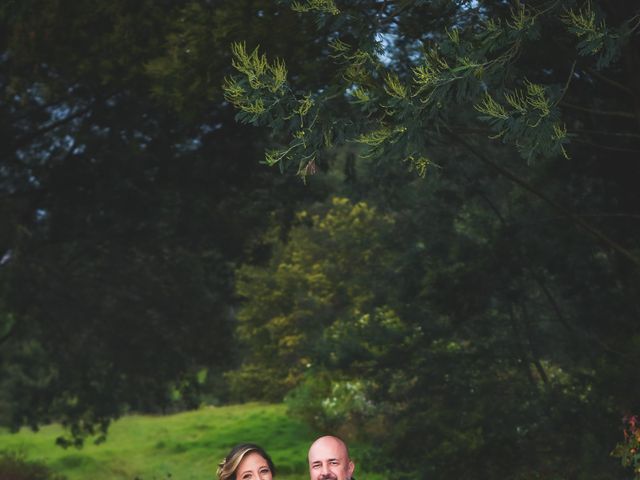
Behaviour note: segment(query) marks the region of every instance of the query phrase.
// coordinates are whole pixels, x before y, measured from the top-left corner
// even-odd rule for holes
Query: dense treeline
[[[235,263],[252,255],[251,242],[273,216],[287,222],[298,198],[315,195],[296,179],[275,175],[259,163],[264,135],[236,124],[232,108],[222,100],[221,84],[231,69],[230,43],[248,37],[300,59],[310,50],[292,44],[285,35],[273,36],[271,28],[302,35],[306,27],[291,12],[272,18],[257,14],[258,2],[156,2],[32,1],[2,5],[2,47],[0,85],[2,96],[2,163],[0,181],[2,192],[2,302],[1,345],[3,422],[16,426],[57,419],[69,424],[75,437],[94,430],[128,409],[159,411],[170,407],[178,389],[186,406],[198,404],[197,391],[203,368],[208,368],[207,382],[214,386],[213,401],[227,398],[220,375],[236,363],[233,339],[233,271]],[[303,78],[309,68],[302,61],[296,72]],[[263,2],[263,14],[273,9],[269,2]]]
[[[640,223],[638,179],[640,146],[639,13],[633,2],[528,2],[374,1],[109,3],[41,0],[2,10],[2,189],[1,342],[3,422],[17,425],[63,419],[80,435],[131,409],[154,411],[206,401],[283,400],[315,426],[372,442],[369,464],[400,478],[620,478],[610,452],[620,439],[620,418],[638,410]],[[282,175],[262,163],[280,166]]]

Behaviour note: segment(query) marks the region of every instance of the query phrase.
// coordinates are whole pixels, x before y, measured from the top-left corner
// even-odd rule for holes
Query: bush
[[[361,380],[354,380],[334,378],[327,372],[320,372],[307,374],[303,382],[289,393],[285,400],[290,412],[310,424],[319,431],[331,431],[348,436],[352,436],[353,432],[364,432],[369,422],[374,419],[377,412],[374,405],[367,397],[367,384]]]
[[[28,461],[22,454],[14,452],[0,452],[0,480],[65,480],[66,477],[56,474],[50,470],[47,466],[41,463],[33,461]]]
[[[621,464],[625,467],[629,467],[633,468],[634,476],[634,480],[640,480],[640,417],[636,416],[631,416],[623,418],[624,426],[624,441],[617,444],[611,454],[613,456],[621,459]]]

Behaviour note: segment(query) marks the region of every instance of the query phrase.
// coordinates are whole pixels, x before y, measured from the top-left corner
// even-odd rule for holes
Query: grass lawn
[[[290,418],[284,405],[248,404],[219,407],[207,407],[194,411],[165,416],[134,415],[125,417],[112,424],[106,443],[95,445],[89,440],[82,449],[63,449],[55,445],[55,438],[63,432],[58,425],[43,427],[37,434],[25,429],[16,434],[0,431],[0,451],[21,451],[27,459],[41,461],[70,480],[135,480],[206,480],[215,479],[216,465],[234,444],[241,442],[253,442],[262,445],[272,457],[278,470],[278,478],[282,480],[308,480],[306,460],[307,448],[316,435],[303,424]]]

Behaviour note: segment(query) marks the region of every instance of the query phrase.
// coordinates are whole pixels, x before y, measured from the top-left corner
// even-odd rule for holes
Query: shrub
[[[22,453],[11,452],[0,452],[0,480],[65,480],[66,477],[57,474],[53,472],[45,465],[39,462],[27,460]]]
[[[640,480],[640,418],[637,416],[630,416],[623,419],[624,425],[624,441],[616,445],[613,451],[611,452],[612,456],[620,458],[623,466],[632,468],[634,473],[634,480]]]

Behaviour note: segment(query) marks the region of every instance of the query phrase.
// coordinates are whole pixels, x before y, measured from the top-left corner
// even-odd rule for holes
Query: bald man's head
[[[346,445],[340,438],[333,436],[323,436],[314,441],[309,450],[308,456],[310,475],[311,480],[347,480],[351,479],[355,467],[353,463],[349,458],[348,450]]]

